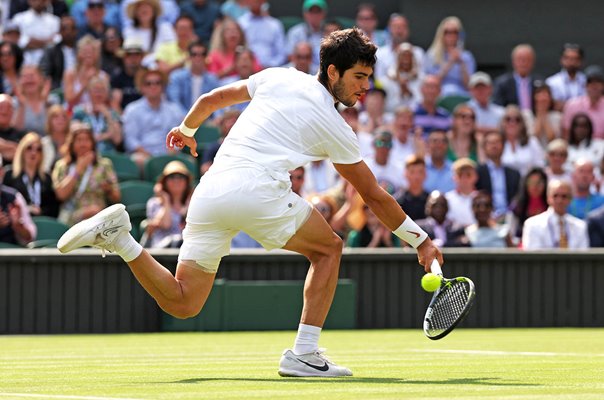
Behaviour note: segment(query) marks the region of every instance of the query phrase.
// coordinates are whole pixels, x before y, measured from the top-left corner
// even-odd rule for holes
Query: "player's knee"
[[[173,304],[162,307],[163,310],[172,316],[179,319],[186,319],[191,318],[197,316],[200,312],[202,307],[197,305],[191,304]]]
[[[328,241],[327,239],[321,246],[320,249],[318,249],[309,257],[311,262],[314,264],[323,264],[338,265],[341,257],[343,246],[343,241],[337,234],[333,233]]]

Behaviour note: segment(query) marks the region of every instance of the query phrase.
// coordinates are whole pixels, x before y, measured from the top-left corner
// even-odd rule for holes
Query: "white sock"
[[[119,234],[113,244],[115,249],[115,253],[121,256],[124,261],[129,262],[133,260],[138,257],[141,253],[143,249],[141,245],[131,236],[129,232],[124,232]]]
[[[318,344],[319,338],[322,328],[314,326],[302,324],[299,324],[298,332],[295,341],[293,351],[295,354],[300,355],[314,352],[314,351],[318,350]]]

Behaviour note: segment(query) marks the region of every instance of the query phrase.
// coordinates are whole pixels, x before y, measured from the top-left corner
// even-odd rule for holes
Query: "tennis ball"
[[[421,285],[424,290],[428,292],[433,292],[437,290],[440,286],[441,282],[441,277],[435,274],[431,273],[427,273],[422,277],[421,281]]]

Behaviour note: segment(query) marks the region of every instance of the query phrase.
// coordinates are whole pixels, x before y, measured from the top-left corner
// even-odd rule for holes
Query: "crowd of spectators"
[[[25,245],[37,237],[32,217],[47,215],[70,226],[121,200],[119,176],[108,156],[113,153],[127,154],[142,172],[150,159],[171,154],[163,143],[167,132],[181,122],[187,110],[200,95],[266,68],[284,66],[315,75],[318,69],[321,38],[342,26],[342,19],[332,18],[326,0],[302,0],[299,22],[289,26],[273,16],[266,0],[123,0],[14,0],[1,2],[0,90],[0,242]],[[356,106],[337,108],[358,137],[361,154],[383,188],[397,198],[402,208],[441,246],[548,248],[604,247],[604,71],[597,65],[583,66],[584,50],[577,44],[562,44],[559,73],[541,78],[534,70],[536,54],[530,43],[519,44],[510,52],[511,70],[495,78],[476,68],[479,63],[466,45],[464,26],[458,16],[445,17],[435,28],[434,38],[426,50],[410,41],[410,22],[402,14],[392,14],[387,21],[380,21],[373,3],[359,4],[353,22],[379,46],[371,88]],[[290,172],[293,191],[308,199],[350,247],[404,247],[368,209],[353,188],[341,179],[329,161],[316,161]],[[177,247],[195,177],[182,161],[170,162],[156,181],[147,209],[143,240],[150,247]],[[217,150],[247,103],[216,112],[206,123],[221,132],[217,142],[206,144],[197,164],[200,176],[210,168]],[[243,232],[232,241],[235,247],[259,246]]]

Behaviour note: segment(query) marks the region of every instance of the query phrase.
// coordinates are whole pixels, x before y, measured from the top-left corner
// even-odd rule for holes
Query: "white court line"
[[[104,397],[92,396],[63,395],[38,394],[22,393],[6,393],[0,392],[0,398],[5,397],[34,398],[57,399],[84,400],[138,400],[140,399],[128,398]]]
[[[445,353],[462,354],[485,355],[508,355],[512,356],[516,355],[529,356],[545,356],[550,357],[567,356],[574,357],[578,356],[583,357],[604,357],[604,354],[578,353],[570,353],[548,352],[529,352],[499,351],[477,350],[451,350],[441,349],[443,350],[435,349],[412,349],[409,351],[416,352]]]

